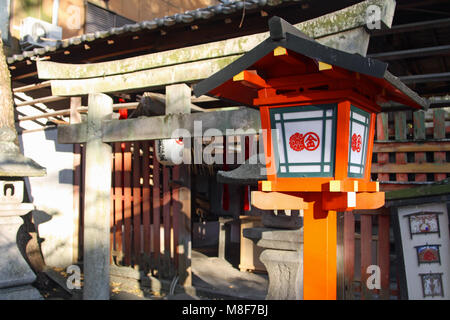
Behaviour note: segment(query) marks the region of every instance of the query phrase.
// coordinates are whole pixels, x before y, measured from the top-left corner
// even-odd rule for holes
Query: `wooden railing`
[[[422,111],[400,111],[389,113],[380,113],[377,117],[376,140],[374,146],[374,156],[372,168],[372,179],[380,181],[381,189],[387,191],[427,184],[446,179],[450,171],[450,163],[446,162],[450,149],[450,141],[447,137],[450,132],[450,125],[446,125],[446,119],[450,120],[444,107],[438,109],[431,109],[426,112]]]

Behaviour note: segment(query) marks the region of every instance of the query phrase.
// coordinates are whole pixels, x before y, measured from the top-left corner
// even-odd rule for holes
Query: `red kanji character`
[[[319,137],[316,133],[312,132],[309,132],[305,134],[305,139],[304,139],[306,143],[306,150],[311,151],[315,150],[319,147],[320,143],[320,141]]]

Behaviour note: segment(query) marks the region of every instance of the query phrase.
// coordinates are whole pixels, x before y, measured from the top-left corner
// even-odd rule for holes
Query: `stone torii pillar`
[[[103,122],[112,119],[112,99],[104,94],[98,93],[89,95],[88,105],[86,151],[85,195],[84,238],[84,276],[85,282],[83,292],[83,300],[107,300],[110,296],[109,270],[110,266],[110,237],[111,169],[112,150],[111,145],[103,141]],[[177,249],[182,256],[180,260],[180,283],[187,286],[191,286],[190,249],[190,196],[185,195],[189,192],[190,180],[182,165],[182,169],[179,173],[183,185],[178,191],[182,214],[180,224],[180,242]],[[183,84],[166,87],[166,114],[190,113],[190,88]],[[131,119],[127,121],[136,121]]]
[[[86,159],[84,217],[84,279],[83,300],[108,300],[110,293],[109,271],[110,265],[110,215],[111,169],[112,149],[110,145],[102,141],[102,120],[112,120],[112,99],[104,94],[90,94],[88,100]]]

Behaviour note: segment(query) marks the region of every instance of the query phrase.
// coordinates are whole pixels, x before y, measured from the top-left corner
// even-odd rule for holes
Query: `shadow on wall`
[[[73,185],[74,167],[73,146],[58,144],[57,139],[57,128],[50,128],[24,132],[19,137],[21,152],[47,168],[47,175],[43,177],[37,177],[25,178],[26,192],[29,201],[35,205],[37,210],[33,211],[32,218],[39,241],[36,245],[39,246],[47,266],[56,267],[64,267],[73,263],[74,249],[73,245],[74,237],[74,222],[76,218],[73,208]]]
[[[25,260],[35,273],[38,273],[43,271],[45,267],[45,263],[40,247],[40,243],[44,240],[39,238],[37,230],[37,226],[33,222],[33,212],[29,212],[29,213],[21,217],[24,221],[23,225],[19,229],[17,235],[17,244],[18,248],[22,255]],[[51,216],[47,215],[50,219],[46,220],[50,220]]]

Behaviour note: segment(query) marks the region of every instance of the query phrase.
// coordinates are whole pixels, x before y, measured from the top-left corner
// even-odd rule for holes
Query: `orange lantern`
[[[264,148],[268,172],[267,180],[259,181],[259,191],[252,192],[252,204],[263,209],[304,209],[304,299],[336,299],[336,211],[350,211],[356,209],[375,209],[384,206],[384,193],[379,191],[379,184],[370,180],[376,113],[381,111],[381,104],[388,101],[396,101],[416,109],[427,108],[428,103],[387,71],[387,64],[356,54],[350,54],[319,44],[279,17],[269,19],[270,37],[244,55],[209,78],[197,84],[194,89],[196,97],[204,94],[237,102],[260,110],[262,129],[267,132]]]

